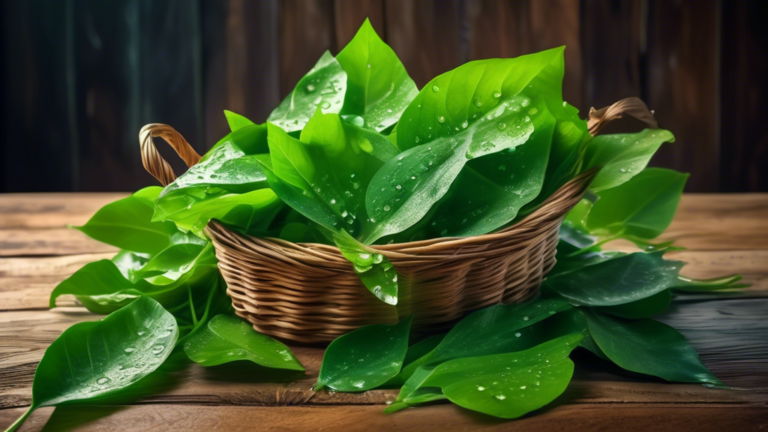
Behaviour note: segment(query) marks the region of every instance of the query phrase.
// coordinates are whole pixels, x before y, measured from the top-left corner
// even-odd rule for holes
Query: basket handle
[[[613,120],[622,118],[626,115],[633,117],[647,124],[650,129],[658,129],[658,124],[653,115],[653,111],[649,111],[647,105],[640,99],[635,97],[631,97],[619,101],[609,106],[600,109],[590,108],[589,117],[587,123],[590,134],[594,136],[598,134],[602,128]]]
[[[187,167],[191,167],[199,162],[201,157],[182,136],[182,135],[171,126],[163,124],[147,124],[141,130],[139,134],[139,140],[143,167],[165,187],[176,179],[176,175],[170,165],[165,161],[156,148],[153,139],[155,137],[160,137],[174,149],[178,155],[185,163]]]

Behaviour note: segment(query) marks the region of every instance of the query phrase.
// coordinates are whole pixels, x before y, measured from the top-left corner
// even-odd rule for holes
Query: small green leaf
[[[153,206],[152,202],[161,192],[161,187],[148,187],[137,192],[133,195],[106,205],[96,212],[84,226],[74,227],[95,240],[134,252],[154,254],[168,247],[171,243],[171,237],[177,230],[173,223],[152,221]]]
[[[248,360],[264,367],[304,371],[303,367],[286,346],[270,337],[256,332],[249,324],[242,320],[234,317],[223,315],[217,315],[211,319],[205,327],[191,335],[184,343],[184,351],[190,359],[204,366],[214,366],[239,360]]]
[[[696,352],[679,332],[665,324],[649,319],[644,319],[637,321],[625,321],[594,311],[584,310],[591,336],[608,358],[619,366],[630,371],[659,377],[669,381],[699,383],[720,386],[724,385],[704,366]]]
[[[398,302],[398,275],[389,259],[374,249],[367,247],[350,236],[345,230],[341,232],[332,234],[334,241],[344,257],[352,263],[354,270],[368,290],[378,298],[388,304],[395,306]]]
[[[544,283],[545,288],[550,289],[574,304],[593,306],[614,306],[641,300],[673,287],[677,281],[679,272],[684,263],[678,261],[664,260],[661,252],[653,253],[640,252],[613,258],[598,257],[596,263],[573,271],[561,273],[547,279]]]
[[[376,33],[367,18],[356,35],[338,55],[337,60],[348,76],[347,90],[342,113],[360,116],[365,120],[365,127],[381,131],[396,123],[403,111],[418,93],[418,89],[393,51]]]
[[[319,107],[326,113],[340,113],[347,89],[347,75],[338,62],[327,50],[315,65],[298,83],[294,89],[269,116],[268,121],[278,126],[287,132],[301,131]]]
[[[616,187],[624,183],[645,169],[650,159],[664,142],[674,142],[674,136],[668,131],[660,129],[646,129],[638,134],[626,134],[600,135],[591,140],[586,150],[583,170],[585,171],[594,167],[603,167],[589,186],[592,191],[597,192]]]
[[[665,169],[655,168],[647,168],[620,186],[600,192],[600,198],[593,206],[586,219],[586,226],[590,232],[603,237],[610,237],[626,235],[638,237],[642,239],[651,239],[657,237],[669,226],[676,211],[688,175]]]
[[[325,352],[316,388],[329,387],[338,391],[356,392],[376,388],[398,374],[402,366],[408,347],[409,332],[411,327],[412,317],[408,317],[395,325],[369,325],[346,334],[336,339],[330,344]]]
[[[87,402],[115,394],[145,377],[159,367],[171,353],[178,338],[178,327],[174,318],[152,299],[144,297],[99,321],[76,324],[63,332],[47,349],[36,370],[33,382],[31,412],[36,408],[71,403]],[[18,423],[11,428],[19,427]]]
[[[224,113],[231,131],[234,132],[247,126],[256,125],[252,121],[241,115],[224,109]]]
[[[696,279],[680,276],[673,289],[677,291],[688,292],[709,292],[728,291],[739,290],[748,287],[750,284],[737,283],[743,278],[739,275],[729,275],[726,276],[708,279]]]
[[[564,392],[573,374],[574,364],[569,358],[570,352],[578,346],[583,336],[578,333],[556,339],[524,351],[502,354],[456,359],[440,364],[424,383],[424,387],[439,387],[447,398],[458,405],[476,411],[502,418],[516,418],[548,404]]]

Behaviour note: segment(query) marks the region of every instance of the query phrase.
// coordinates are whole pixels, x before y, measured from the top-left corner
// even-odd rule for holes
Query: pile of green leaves
[[[56,287],[51,296],[51,308],[62,295],[73,296],[91,311],[109,315],[101,321],[77,324],[66,331],[49,347],[35,374],[31,409],[10,429],[15,429],[35,408],[65,403],[100,402],[136,389],[164,364],[173,369],[185,364],[168,360],[178,356],[207,367],[244,359],[270,369],[304,370],[285,345],[258,332],[234,316],[205,226],[214,219],[242,233],[301,242],[336,244],[372,295],[393,306],[398,303],[397,269],[370,245],[489,233],[513,224],[533,210],[568,180],[586,170],[601,167],[586,197],[569,215],[562,228],[556,266],[545,281],[540,297],[525,304],[492,306],[470,314],[446,333],[412,342],[411,319],[358,329],[332,342],[325,355],[316,389],[357,392],[383,387],[400,389],[400,396],[387,412],[442,399],[500,418],[515,418],[548,404],[565,390],[574,369],[568,354],[579,346],[629,371],[675,381],[720,385],[679,332],[650,318],[668,307],[676,291],[701,291],[739,288],[737,276],[701,282],[680,276],[681,262],[663,259],[664,253],[674,249],[670,243],[652,243],[672,221],[687,176],[670,170],[645,168],[650,158],[663,142],[673,141],[672,133],[662,130],[592,137],[576,109],[562,100],[563,47],[517,58],[473,61],[437,77],[419,91],[396,56],[366,21],[351,42],[335,57],[327,51],[262,125],[225,111],[231,130],[197,164],[165,188],[149,187],[100,209],[79,231],[122,250],[114,258],[88,264]],[[636,253],[602,251],[599,245],[622,237],[640,246]]]

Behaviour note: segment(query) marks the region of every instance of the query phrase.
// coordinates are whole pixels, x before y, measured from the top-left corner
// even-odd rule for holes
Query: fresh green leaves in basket
[[[59,405],[65,403],[78,403],[89,402],[118,393],[145,377],[159,367],[170,354],[179,336],[178,328],[175,319],[155,301],[147,297],[142,297],[128,306],[113,313],[100,321],[75,324],[67,330],[48,347],[36,370],[32,390],[32,403],[28,411],[8,430],[15,430],[33,410],[42,407]]]
[[[286,346],[268,336],[263,335],[255,331],[247,322],[235,317],[224,315],[217,315],[198,331],[193,333],[185,340],[184,351],[190,359],[203,366],[214,366],[240,360],[248,360],[263,367],[304,371],[303,367]]]

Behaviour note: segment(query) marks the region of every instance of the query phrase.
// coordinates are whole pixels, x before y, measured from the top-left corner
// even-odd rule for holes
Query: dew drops
[[[371,64],[367,64],[367,68],[371,69],[369,68],[371,68]]]
[[[326,109],[330,108],[331,104],[331,103],[327,101],[325,102],[321,105],[321,108]]]
[[[497,395],[493,396],[498,400],[502,400],[506,399],[506,396],[502,394]]]
[[[563,103],[563,107],[567,107],[567,102],[564,101]]]
[[[477,390],[480,391],[485,391],[485,387],[481,386],[477,386]]]
[[[497,127],[499,130],[503,130],[508,126],[504,123],[499,123],[497,126]]]
[[[444,123],[445,121],[445,117],[443,116],[439,116],[441,117],[437,117],[439,118],[437,119],[439,123]]]
[[[172,333],[171,331],[167,330],[157,335],[160,337],[167,337],[171,335]]]
[[[496,91],[494,92],[493,92],[492,96],[497,99],[501,97],[501,92],[497,91]]]
[[[234,352],[228,352],[227,355],[229,356],[233,356],[234,354]]]
[[[128,347],[130,348],[125,348],[125,350],[123,350],[127,353],[130,353],[136,350],[134,349],[136,348]]]
[[[515,337],[519,337],[517,338],[521,337],[521,333],[517,332],[516,334],[515,332]]]
[[[336,200],[334,199],[333,198],[330,202],[330,204],[336,204]]]
[[[625,173],[628,171],[624,168],[621,168],[620,171],[621,173]]]
[[[538,113],[538,109],[534,107],[535,108],[532,108],[528,111],[529,115],[534,115]]]
[[[461,126],[463,127],[461,128],[466,128],[468,127],[468,123],[469,122],[465,121],[463,122],[462,122]]]
[[[475,106],[479,108],[482,107],[483,104],[481,100],[480,99],[476,99],[474,103]]]
[[[165,346],[161,345],[156,345],[151,350],[153,354],[159,354],[163,352],[165,348]]]
[[[440,90],[438,86],[437,85],[433,85],[432,87],[432,91],[436,93],[438,93]]]
[[[521,106],[523,107],[527,107],[530,103],[530,100],[528,99],[523,99],[521,102]]]
[[[401,185],[397,185],[396,188],[397,189],[399,190],[403,188],[402,187]]]
[[[526,316],[522,319],[525,321],[529,321],[529,318],[530,317]]]
[[[102,385],[104,385],[110,382],[111,381],[110,379],[106,377],[102,377],[97,380],[97,384]]]
[[[417,178],[415,176],[411,176],[411,180],[415,180]]]
[[[521,386],[520,389],[522,390],[526,389],[526,386]]]
[[[311,92],[315,90],[315,86],[311,84],[310,84],[306,86],[306,90],[309,92]]]
[[[391,208],[389,207],[391,206],[385,205],[383,208],[384,211],[386,212],[390,211]]]
[[[140,331],[136,334],[138,334],[138,336],[142,336],[146,333],[144,331]]]

